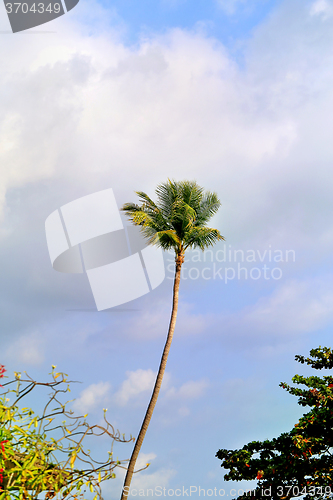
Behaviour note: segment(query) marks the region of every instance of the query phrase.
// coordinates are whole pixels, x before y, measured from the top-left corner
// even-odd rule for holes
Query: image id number
[[[330,486],[313,486],[305,487],[301,489],[297,486],[277,486],[277,495],[280,497],[290,496],[295,497],[302,495],[308,495],[312,496],[319,495],[325,495],[327,496],[332,494],[332,490]]]
[[[55,4],[49,3],[48,5],[43,3],[35,3],[30,6],[26,3],[6,3],[5,6],[8,14],[15,13],[29,13],[27,12],[36,13],[45,13],[43,12],[53,13],[57,14],[60,13],[61,7],[60,3],[53,3]]]

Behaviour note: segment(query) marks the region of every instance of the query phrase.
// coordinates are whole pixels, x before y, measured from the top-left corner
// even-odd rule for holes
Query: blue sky
[[[136,2],[132,0],[111,2],[107,1],[100,2],[107,8],[112,8],[122,21],[126,24],[128,41],[135,42],[143,35],[148,35],[154,33],[162,33],[174,28],[187,29],[191,30],[201,26],[209,36],[213,37],[228,45],[232,45],[241,39],[248,38],[251,34],[252,30],[268,16],[279,2],[275,0],[261,0],[252,2],[232,1],[219,2],[218,0],[207,1],[201,0],[194,1],[184,0],[161,0],[154,2],[147,0]]]
[[[26,371],[34,377],[45,378],[52,364],[82,383],[73,390],[76,411],[89,412],[91,421],[99,421],[106,406],[110,421],[121,431],[135,436],[140,428],[164,344],[171,306],[172,282],[168,277],[156,290],[116,310],[97,312],[87,276],[59,273],[52,269],[45,238],[45,221],[51,213],[73,200],[112,187],[119,206],[135,199],[134,191],[142,190],[154,197],[155,186],[168,178],[197,180],[200,185],[219,194],[223,206],[211,222],[225,237],[226,250],[243,250],[245,263],[233,258],[221,261],[224,242],[214,247],[213,260],[196,261],[192,253],[187,254],[186,271],[181,283],[179,314],[164,385],[139,459],[152,465],[132,482],[138,488],[197,486],[230,489],[214,453],[220,448],[236,448],[252,440],[271,438],[291,428],[302,411],[292,397],[277,386],[303,369],[294,360],[295,354],[304,354],[317,345],[330,345],[333,319],[332,270],[333,227],[332,223],[333,7],[332,0],[238,1],[151,1],[87,2],[81,0],[75,9],[39,30],[11,35],[5,12],[0,10],[1,75],[0,80],[0,266],[1,362],[10,371]],[[120,470],[117,479],[104,486],[105,498],[119,499],[123,475]],[[131,445],[117,446],[120,458],[130,457]],[[285,260],[286,251],[293,250],[296,259]],[[247,269],[242,271],[238,278],[238,265]],[[265,279],[263,265],[269,268]]]

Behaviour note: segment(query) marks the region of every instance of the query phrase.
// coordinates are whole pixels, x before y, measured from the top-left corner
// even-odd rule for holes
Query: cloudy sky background
[[[72,200],[111,187],[119,205],[135,199],[134,190],[142,190],[153,196],[156,185],[168,178],[197,180],[200,185],[217,192],[223,205],[212,221],[227,240],[214,248],[213,259],[198,262],[198,254],[189,254],[185,267],[197,280],[185,274],[181,286],[179,316],[162,392],[142,449],[141,462],[151,461],[150,468],[133,479],[133,487],[176,487],[229,488],[215,454],[219,448],[235,448],[251,440],[270,438],[290,429],[301,412],[294,399],[277,386],[305,368],[295,362],[293,357],[320,345],[331,346],[333,315],[332,269],[333,229],[332,208],[333,42],[333,2],[328,0],[158,0],[81,1],[69,14],[36,29],[12,35],[4,9],[0,9],[0,170],[1,361],[9,371],[26,371],[34,377],[44,378],[53,364],[83,384],[74,389],[76,411],[89,412],[91,421],[99,421],[106,406],[109,420],[123,432],[137,436],[150,394],[165,339],[171,306],[172,272],[157,290],[119,309],[95,313],[93,298],[86,275],[59,274],[52,269],[46,245],[44,223],[50,213]],[[238,280],[235,258],[222,263],[219,252],[239,249],[256,261],[240,263],[250,272],[255,266],[262,273],[258,279],[244,279],[244,270]],[[118,499],[123,475],[105,486],[105,498]],[[118,445],[117,452],[120,458],[129,458],[132,445]],[[225,267],[235,269],[235,279],[225,280]],[[201,271],[207,266],[210,279],[202,279]],[[172,263],[172,256],[165,254],[166,267]],[[265,280],[262,266],[269,267]]]

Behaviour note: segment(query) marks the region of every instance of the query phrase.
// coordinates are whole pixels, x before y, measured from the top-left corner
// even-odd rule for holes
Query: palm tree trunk
[[[131,456],[123,486],[121,500],[126,500],[128,495],[136,461],[138,456],[147,430],[156,404],[163,378],[174,332],[176,322],[178,307],[179,289],[181,273],[181,267],[184,260],[183,252],[177,256],[173,292],[173,304],[168,333],[159,368],[152,395],[133,451]]]

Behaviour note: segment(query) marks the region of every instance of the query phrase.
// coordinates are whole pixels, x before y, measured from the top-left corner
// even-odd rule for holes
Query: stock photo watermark
[[[332,495],[332,486],[312,486],[300,488],[296,485],[282,485],[276,486],[273,490],[272,486],[246,490],[241,488],[232,488],[228,490],[221,488],[203,488],[199,486],[192,486],[177,488],[168,488],[161,486],[157,486],[154,488],[140,489],[127,487],[123,488],[124,493],[129,497],[192,497],[192,495],[196,497],[234,497],[245,496],[251,498],[262,498],[276,496],[274,497],[285,498],[297,497],[303,495],[315,496],[320,495],[324,496]]]
[[[45,222],[46,240],[53,269],[59,272],[74,274],[81,273],[86,273],[98,311],[104,310],[127,303],[144,295],[153,290],[162,283],[165,277],[165,268],[162,249],[149,245],[143,237],[139,228],[135,226],[125,226],[122,220],[112,188],[109,188],[80,198],[64,205],[50,214]]]
[[[181,276],[183,280],[222,280],[226,285],[229,281],[238,280],[252,280],[256,281],[260,279],[269,280],[280,280],[283,275],[283,270],[281,266],[287,263],[294,263],[296,260],[296,251],[291,249],[286,250],[274,249],[270,246],[263,250],[258,250],[250,249],[246,250],[240,249],[235,249],[230,245],[225,244],[222,249],[214,250],[209,249],[204,251],[195,250],[186,258],[182,267]],[[167,262],[167,279],[173,279],[174,269],[174,258],[168,253]]]
[[[123,492],[129,497],[190,497],[193,495],[197,496],[220,497],[234,497],[246,494],[250,497],[256,496],[256,491],[252,490],[234,489],[226,490],[222,488],[218,489],[217,487],[213,488],[203,488],[199,486],[192,486],[177,488],[168,488],[161,486],[155,486],[155,488],[140,489],[127,487],[123,488]],[[267,494],[262,496],[268,496]]]

